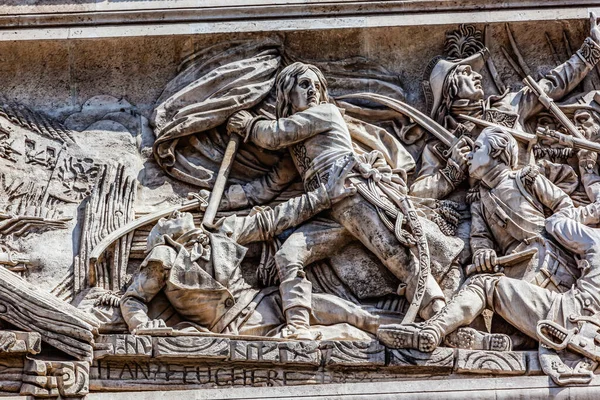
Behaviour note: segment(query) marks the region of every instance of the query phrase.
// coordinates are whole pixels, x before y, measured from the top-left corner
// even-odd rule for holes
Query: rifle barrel
[[[545,138],[550,138],[558,141],[558,143],[567,147],[587,150],[595,152],[600,153],[600,144],[586,139],[583,139],[564,134],[563,133],[542,128],[538,128],[539,135]]]
[[[548,96],[539,85],[531,76],[527,76],[523,81],[533,92],[537,96],[539,100],[559,121],[568,131],[572,136],[577,138],[584,139],[585,138],[574,125],[571,121],[554,102],[553,99]]]

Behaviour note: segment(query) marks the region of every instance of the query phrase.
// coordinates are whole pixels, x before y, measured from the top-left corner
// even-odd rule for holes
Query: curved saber
[[[93,268],[97,261],[111,244],[123,236],[145,225],[167,216],[176,211],[188,211],[200,205],[200,199],[194,199],[177,206],[172,206],[132,221],[128,224],[112,232],[98,243],[93,249],[89,258],[90,268]],[[203,224],[212,224],[216,215],[221,198],[239,146],[241,142],[241,136],[236,134],[232,134],[228,145],[225,152],[221,167],[219,172],[203,217]]]
[[[426,290],[427,282],[431,273],[431,262],[428,244],[423,228],[418,218],[417,212],[409,198],[406,195],[402,200],[401,205],[401,209],[416,240],[417,253],[419,266],[419,271],[416,289],[408,309],[402,321],[402,324],[412,323],[418,314]],[[357,98],[374,101],[411,118],[413,120],[433,134],[449,147],[457,140],[452,134],[439,124],[421,112],[410,106],[404,103],[385,96],[369,93],[358,93],[360,94],[348,95],[337,98]]]
[[[448,147],[451,147],[457,139],[454,135],[441,125],[425,114],[411,106],[400,101],[381,95],[373,93],[359,93],[355,94],[347,95],[336,97],[336,100],[355,98],[373,101],[386,106],[393,110],[405,115],[409,117],[431,133]]]
[[[169,207],[144,216],[136,219],[125,225],[113,231],[107,236],[102,239],[93,249],[90,255],[89,260],[90,268],[93,268],[98,260],[110,245],[123,236],[145,225],[167,216],[176,211],[188,211],[200,205],[201,200],[197,199],[187,201],[182,204]]]

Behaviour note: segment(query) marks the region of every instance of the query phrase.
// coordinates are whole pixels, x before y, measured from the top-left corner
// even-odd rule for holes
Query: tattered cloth
[[[153,149],[155,158],[160,166],[175,179],[203,188],[212,188],[229,138],[225,130],[227,119],[238,110],[249,110],[258,115],[274,118],[274,83],[278,71],[289,63],[278,40],[268,39],[260,41],[236,41],[219,44],[193,54],[182,63],[181,71],[166,87],[157,101],[157,105],[150,120],[155,129],[156,141]],[[412,170],[415,166],[414,160],[393,135],[384,129],[355,118],[346,118],[355,149],[358,153],[379,150],[394,169]],[[251,143],[245,143],[238,151],[228,182],[232,184],[244,184],[264,176],[276,166],[287,151],[275,152],[259,148]],[[354,71],[351,79],[330,79],[329,86],[335,93],[342,94],[376,88],[381,93],[403,99],[403,90],[392,81],[383,82],[381,72],[377,73],[376,66],[365,62],[359,65],[357,60],[351,60]],[[343,75],[343,69],[348,67],[347,62],[318,63],[330,75]]]

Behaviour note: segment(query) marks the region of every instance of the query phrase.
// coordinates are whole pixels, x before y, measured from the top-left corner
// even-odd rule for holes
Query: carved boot
[[[473,279],[471,283],[457,293],[446,305],[441,311],[428,320],[421,324],[401,325],[383,325],[379,328],[378,337],[387,347],[398,348],[414,348],[426,352],[431,352],[439,345],[444,337],[458,328],[470,324],[485,308],[484,292],[482,293],[484,282],[474,284],[478,279]]]
[[[416,349],[423,352],[431,352],[435,350],[441,341],[440,334],[430,327],[425,327],[421,324],[409,324],[405,325],[397,324],[391,324],[389,325],[381,325],[378,331],[377,335],[380,341],[388,347],[398,349],[403,348],[412,349]]]
[[[310,328],[310,309],[300,306],[289,308],[285,311],[285,315],[287,323],[286,327],[282,331],[282,337],[287,339],[304,340],[319,340],[322,336],[321,332],[312,330]]]
[[[446,336],[444,340],[444,344],[449,347],[474,350],[508,351],[512,351],[512,340],[508,335],[504,334],[482,332],[472,328],[466,327],[462,327]]]

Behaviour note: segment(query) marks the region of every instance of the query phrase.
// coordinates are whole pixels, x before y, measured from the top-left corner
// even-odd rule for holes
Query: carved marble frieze
[[[540,21],[328,30],[191,35],[85,40],[10,43],[0,40],[0,66],[10,75],[0,97],[0,395],[15,394],[37,398],[81,398],[94,393],[418,381],[433,377],[454,382],[547,375],[548,387],[584,385],[592,390],[600,356],[600,166],[600,32],[594,12],[587,20]],[[0,26],[12,27],[13,19],[0,16]],[[43,27],[52,19],[47,15],[37,21]],[[109,18],[102,11],[93,18]]]

